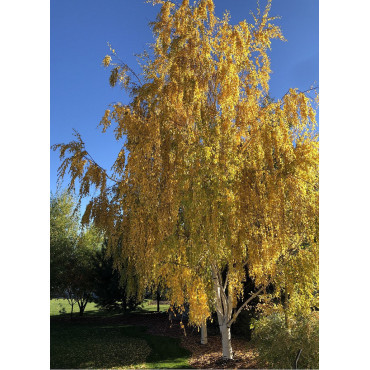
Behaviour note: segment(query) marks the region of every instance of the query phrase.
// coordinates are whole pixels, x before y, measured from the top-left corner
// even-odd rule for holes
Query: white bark
[[[208,343],[207,332],[207,326],[206,322],[204,322],[201,327],[201,344],[206,344]]]
[[[212,274],[213,284],[215,295],[215,304],[222,341],[222,350],[224,359],[233,359],[233,356],[231,344],[231,337],[230,326],[228,323],[231,317],[232,309],[230,300],[226,298],[225,290],[223,290],[222,281],[220,281],[220,275],[215,266],[212,266]]]
[[[231,334],[230,327],[226,324],[220,326],[220,330],[222,338],[222,345],[223,359],[233,359],[233,355],[231,343]]]
[[[232,298],[232,292],[228,291],[228,297],[226,294],[226,289],[228,285],[228,273],[224,283],[222,281],[222,277],[220,272],[215,264],[211,264],[213,287],[215,295],[215,306],[222,339],[222,350],[224,359],[233,359],[233,355],[231,343],[231,333],[230,328],[242,310],[246,308],[249,302],[251,301],[263,291],[267,285],[263,286],[249,297],[233,315]]]

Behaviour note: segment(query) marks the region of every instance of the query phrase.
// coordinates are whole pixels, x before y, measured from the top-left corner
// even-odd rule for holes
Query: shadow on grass
[[[180,338],[172,338],[148,334],[145,327],[124,325],[111,325],[84,323],[51,321],[51,368],[136,368],[140,367],[155,368],[191,368],[188,363],[190,352],[180,346]]]
[[[140,305],[135,309],[131,311],[125,311],[121,309],[116,309],[108,310],[103,308],[99,308],[94,302],[89,302],[84,313],[83,313],[82,317],[110,317],[120,315],[126,315],[134,313],[146,314],[147,313],[153,313],[157,311],[157,305],[150,304],[149,300],[145,300],[142,305]],[[58,317],[63,318],[71,316],[71,307],[66,299],[61,298],[50,300],[50,316],[54,318]],[[75,304],[73,313],[71,317],[81,317],[79,311],[77,304]],[[160,312],[167,312],[169,305],[161,303],[160,308]]]

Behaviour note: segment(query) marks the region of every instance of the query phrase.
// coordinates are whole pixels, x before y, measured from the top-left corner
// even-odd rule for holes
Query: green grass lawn
[[[68,299],[54,299],[50,300],[50,315],[52,316],[64,314],[70,314],[71,310],[71,307],[67,300]],[[98,314],[99,310],[95,303],[88,303],[85,309],[85,313],[94,313]],[[79,313],[79,308],[76,302],[73,309],[75,315]]]
[[[140,306],[138,311],[143,310],[141,311],[152,312],[157,312],[157,305],[156,301],[153,301],[146,299],[141,306]],[[165,312],[169,309],[170,305],[167,303],[160,303],[160,312]]]
[[[66,299],[51,299],[50,302],[50,315],[52,316],[64,314],[70,314],[71,310],[71,307]],[[157,312],[157,305],[155,301],[154,302],[150,300],[146,299],[141,306],[139,306],[137,310],[133,312]],[[85,309],[84,315],[107,315],[107,313],[99,310],[95,303],[88,303]],[[168,310],[170,304],[166,304],[160,303],[160,312],[164,312]],[[76,303],[74,306],[74,315],[79,315],[79,308]]]
[[[108,317],[122,313],[101,311],[94,303],[88,303],[84,313],[87,320],[51,320],[50,326],[51,334],[50,351],[51,369],[96,368],[113,368],[117,369],[130,368],[190,368],[188,361],[190,353],[180,346],[180,339],[148,334],[145,327],[139,326],[106,324],[102,322],[91,322],[87,317],[92,316]],[[71,307],[66,299],[51,299],[50,304],[50,315],[55,318],[59,316],[65,316],[70,314]],[[157,307],[156,302],[146,300],[135,312],[143,314],[156,311]],[[169,308],[169,304],[161,304],[159,309],[163,312]],[[79,307],[75,304],[74,311],[74,317],[79,316]]]
[[[62,322],[51,320],[51,368],[113,368],[117,369],[128,368],[183,368],[190,368],[188,361],[190,353],[180,346],[180,339],[153,335],[146,333],[146,328],[138,326],[97,324],[78,322]]]

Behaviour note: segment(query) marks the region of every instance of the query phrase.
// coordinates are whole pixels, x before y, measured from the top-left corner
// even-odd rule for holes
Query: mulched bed
[[[171,337],[181,338],[182,346],[190,351],[192,355],[189,361],[191,367],[205,369],[209,368],[218,369],[256,369],[260,368],[258,365],[257,354],[251,345],[244,338],[232,336],[232,346],[234,353],[234,360],[222,360],[222,352],[221,339],[220,335],[211,335],[212,331],[208,331],[208,344],[204,345],[200,345],[200,333],[196,328],[185,325],[184,329],[181,328],[179,322],[175,321],[169,321],[167,313],[146,313],[144,314],[130,314],[108,317],[90,316],[73,318],[74,322],[111,324],[138,325],[147,327],[148,333],[155,335],[161,335]],[[63,320],[70,321],[69,317],[58,317],[51,320]]]
[[[188,336],[186,338],[182,338],[182,343],[183,347],[191,351],[192,355],[189,362],[192,367],[205,369],[209,368],[220,369],[258,369],[257,354],[245,339],[236,337],[232,338],[232,346],[234,354],[234,360],[222,360],[222,349],[220,336],[208,336],[208,342],[205,346],[200,344],[200,334],[196,335]]]

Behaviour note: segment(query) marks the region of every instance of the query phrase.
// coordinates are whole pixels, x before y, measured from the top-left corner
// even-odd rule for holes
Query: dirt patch
[[[206,369],[206,368],[223,369],[258,369],[257,357],[256,353],[246,340],[239,338],[232,338],[232,346],[234,354],[234,360],[222,360],[222,353],[221,336],[209,336],[207,345],[200,345],[200,334],[197,336],[193,335],[182,338],[182,346],[192,352],[192,356],[189,362],[192,367]]]

